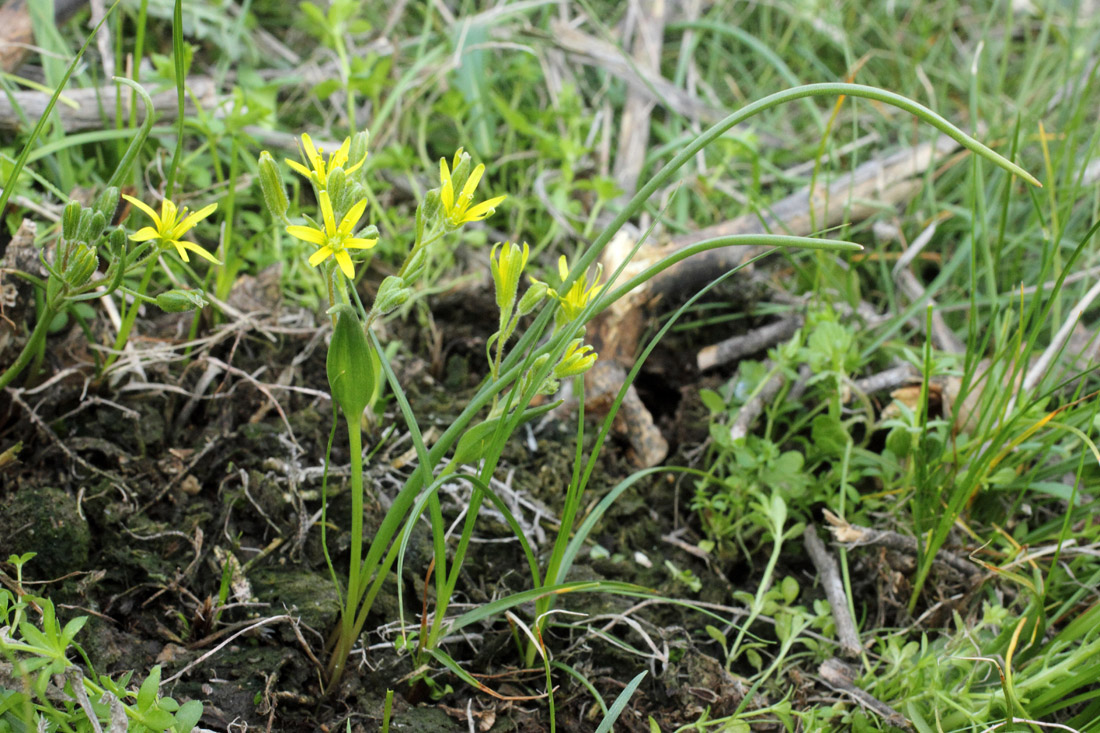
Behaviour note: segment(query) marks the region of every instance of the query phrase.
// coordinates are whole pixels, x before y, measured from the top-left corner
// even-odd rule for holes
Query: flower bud
[[[451,171],[452,188],[457,196],[460,191],[462,191],[470,175],[472,168],[472,160],[470,155],[460,147],[456,152],[452,162]]]
[[[185,312],[200,309],[206,305],[203,291],[198,289],[193,290],[173,289],[160,294],[155,299],[157,306],[164,311],[171,313]]]
[[[97,199],[93,207],[97,212],[102,213],[107,223],[113,220],[119,201],[120,195],[120,191],[118,187],[112,186],[104,190]]]
[[[118,257],[123,253],[127,240],[127,236],[126,232],[123,228],[119,227],[112,230],[108,235],[107,239],[109,251],[113,256]]]
[[[334,206],[334,210],[342,214],[348,210],[344,203],[344,197],[347,192],[347,177],[342,167],[336,167],[328,173],[327,180],[325,183],[325,188],[329,193],[330,198]]]
[[[349,305],[341,304],[330,309],[330,314],[335,314],[337,318],[327,357],[327,374],[333,400],[339,405],[347,418],[357,420],[375,394],[375,373],[371,354],[372,350],[356,313]]]
[[[519,315],[527,315],[536,309],[542,302],[546,298],[549,288],[548,284],[530,277],[532,283],[520,300],[518,308]]]
[[[578,338],[571,341],[561,359],[553,370],[553,376],[558,379],[564,379],[582,374],[590,369],[596,361],[598,356],[589,345],[583,345],[583,339]]]
[[[289,206],[289,202],[282,181],[278,165],[274,159],[268,151],[263,151],[259,157],[258,163],[260,184],[264,201],[269,211],[273,217],[281,221],[286,221],[286,216]]]
[[[421,205],[423,213],[423,220],[430,230],[432,223],[439,219],[442,213],[442,206],[439,194],[439,189],[431,189],[426,193]],[[418,240],[422,235],[418,231]]]
[[[428,258],[427,249],[422,247],[413,256],[406,267],[403,277],[406,284],[414,282],[421,277],[426,266]]]
[[[86,208],[85,212],[91,215],[87,217],[81,215],[81,226],[79,227],[77,239],[79,241],[91,244],[97,240],[103,232],[107,224],[106,216],[100,210],[87,210]]]
[[[82,206],[76,201],[70,201],[64,208],[62,216],[62,235],[64,239],[70,241],[76,238],[81,216]]]
[[[71,247],[68,258],[68,262],[63,273],[64,281],[75,289],[84,285],[98,268],[99,260],[94,247],[90,247],[82,242],[75,242]]]
[[[370,137],[369,131],[365,130],[359,132],[352,137],[349,149],[348,159],[350,166],[356,166],[362,162],[367,156]],[[363,168],[360,164],[356,169],[357,177],[362,175]]]
[[[374,310],[380,314],[384,315],[391,312],[408,301],[412,293],[411,289],[406,286],[404,279],[398,276],[389,276],[384,279],[379,288],[374,304]]]
[[[494,247],[490,254],[490,268],[496,288],[496,301],[502,313],[510,313],[516,299],[519,281],[529,256],[529,248],[525,242],[522,249],[516,244],[505,242]]]

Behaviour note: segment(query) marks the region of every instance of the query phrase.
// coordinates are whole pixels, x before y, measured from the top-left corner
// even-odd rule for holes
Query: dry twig
[[[836,562],[819,537],[814,523],[809,523],[804,530],[804,539],[807,552],[821,577],[821,581],[831,608],[842,653],[847,657],[858,658],[862,650],[859,636],[849,610],[848,602]]]

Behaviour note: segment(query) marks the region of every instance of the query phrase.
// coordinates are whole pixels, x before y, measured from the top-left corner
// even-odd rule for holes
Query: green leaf
[[[727,410],[726,402],[718,392],[706,388],[699,390],[699,397],[704,406],[713,414],[718,414],[723,413]]]
[[[175,714],[175,729],[181,733],[189,733],[198,723],[204,711],[203,705],[200,701],[192,700],[184,703]]]
[[[155,704],[161,677],[161,667],[157,664],[151,670],[149,675],[142,684],[137,695],[136,704],[139,709],[144,711],[150,708]]]
[[[839,457],[843,455],[850,437],[838,417],[822,414],[814,418],[811,429],[812,440],[816,448],[826,455]]]
[[[785,576],[780,584],[780,588],[781,594],[785,601],[788,605],[794,602],[798,597],[800,590],[797,580],[791,576]]]

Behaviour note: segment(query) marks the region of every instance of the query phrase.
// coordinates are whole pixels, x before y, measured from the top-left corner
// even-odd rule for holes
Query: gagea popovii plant
[[[571,565],[599,517],[635,477],[615,488],[576,527],[583,491],[611,421],[646,352],[627,377],[586,463],[579,449],[571,477],[562,477],[566,501],[557,536],[549,555],[540,561],[506,504],[493,493],[490,483],[507,440],[521,424],[555,407],[554,401],[532,407],[537,396],[555,393],[561,381],[571,379],[579,404],[583,405],[583,375],[599,357],[585,341],[585,324],[615,300],[687,256],[712,248],[746,244],[841,250],[859,249],[855,244],[781,235],[726,236],[703,241],[678,252],[618,284],[621,268],[606,277],[594,263],[615,233],[698,151],[737,124],[764,110],[795,99],[818,95],[864,97],[910,112],[979,155],[1034,184],[1036,179],[926,108],[893,93],[853,84],[820,84],[794,88],[750,104],[698,136],[649,179],[572,266],[563,256],[559,262],[560,283],[556,288],[528,276],[529,287],[519,295],[530,256],[528,245],[504,242],[493,246],[488,259],[499,313],[497,329],[487,342],[488,374],[464,408],[432,445],[426,445],[417,421],[371,327],[375,321],[410,300],[432,257],[433,247],[464,226],[490,216],[505,196],[478,197],[485,170],[460,149],[449,162],[440,160],[438,186],[428,191],[417,206],[414,231],[399,271],[381,282],[374,302],[366,309],[353,286],[355,254],[374,246],[382,234],[359,221],[368,209],[362,179],[367,173],[367,136],[364,131],[344,141],[327,159],[306,134],[301,137],[305,163],[287,162],[311,184],[321,215],[291,223],[278,165],[266,151],[260,158],[260,177],[267,206],[291,235],[315,247],[308,261],[324,273],[334,331],[326,361],[333,402],[344,416],[351,457],[352,510],[349,567],[338,626],[329,637],[325,688],[334,689],[383,583],[396,564],[399,574],[414,523],[426,512],[432,528],[432,560],[427,572],[435,584],[435,606],[421,620],[419,632],[404,637],[401,646],[415,654],[418,670],[428,656],[473,686],[484,687],[442,649],[443,637],[507,611],[533,601],[537,612],[531,628],[519,622],[530,641],[526,657],[542,656],[550,690],[550,667],[541,633],[556,599],[567,593],[593,591],[645,594],[646,590],[617,582],[568,582]],[[530,588],[450,618],[447,613],[483,502],[491,501],[511,527],[531,569]],[[383,381],[388,384],[417,453],[416,468],[392,500],[383,521],[365,547],[363,533],[364,494],[361,423],[364,411],[379,398]],[[473,492],[457,541],[450,545],[437,490],[445,481],[467,481]],[[578,446],[583,427],[583,413],[578,424]],[[533,317],[520,329],[523,317]]]

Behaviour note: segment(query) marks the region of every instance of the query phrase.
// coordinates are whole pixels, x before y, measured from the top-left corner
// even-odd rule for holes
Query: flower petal
[[[378,238],[349,238],[344,241],[344,247],[351,249],[369,249],[374,247],[377,244]]]
[[[172,241],[170,242],[176,249],[178,254],[185,263],[189,263],[189,258],[185,248],[183,242],[179,241]]]
[[[350,256],[346,250],[341,249],[341,250],[335,252],[335,259],[343,273],[349,280],[354,278],[354,270]]]
[[[167,198],[162,200],[161,207],[160,228],[163,234],[174,228],[176,224],[178,210],[175,204]]]
[[[206,218],[216,210],[218,205],[216,202],[186,216],[176,227],[178,232],[177,237],[190,230],[199,222]]]
[[[345,174],[350,174],[354,172],[360,168],[364,163],[369,153],[365,152],[361,159],[349,167],[345,169]]]
[[[350,137],[345,139],[337,151],[331,155],[328,164],[328,169],[331,170],[337,167],[343,167],[347,161],[350,148]]]
[[[345,235],[350,234],[353,228],[358,222],[365,210],[367,205],[367,200],[363,199],[351,207],[339,225],[338,232]]]
[[[333,254],[333,250],[327,245],[322,247],[310,256],[308,261],[310,265],[315,267],[317,266],[328,257]]]
[[[559,259],[558,270],[560,278],[564,281],[568,275],[569,271],[568,261],[565,255],[561,255]]]
[[[132,241],[143,242],[160,238],[160,233],[152,227],[147,226],[139,230],[128,238]]]
[[[319,197],[319,204],[322,212],[326,234],[331,237],[338,231],[330,197],[327,190],[321,190]]]
[[[472,207],[465,213],[464,217],[466,221],[476,221],[484,219],[495,211],[495,207],[504,200],[507,196],[499,196],[476,205]]]
[[[440,199],[445,211],[449,213],[453,209],[454,201],[454,194],[450,172],[447,166],[445,159],[440,158],[440,178],[441,182]]]
[[[286,232],[292,236],[307,242],[317,245],[323,245],[326,240],[323,233],[311,227],[298,225],[291,225],[286,227]]]
[[[312,177],[312,171],[296,161],[287,158],[285,161],[292,169],[308,179]]]
[[[138,208],[153,220],[155,224],[159,229],[161,222],[160,216],[150,207],[141,201],[123,193],[122,198]]]
[[[309,135],[303,132],[302,140],[307,159],[318,173],[320,175],[324,173],[324,165],[323,160],[314,145]]]
[[[471,199],[478,185],[484,174],[485,168],[484,164],[478,164],[472,171],[465,184],[462,191],[462,196]]]
[[[221,261],[209,252],[197,244],[187,241],[172,242],[174,243],[186,263],[187,257],[182,250],[189,250],[195,253],[201,257],[215,264],[222,265]]]

